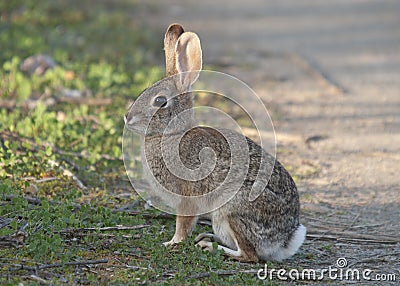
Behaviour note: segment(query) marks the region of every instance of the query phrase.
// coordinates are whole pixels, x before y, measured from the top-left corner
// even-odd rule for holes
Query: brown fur
[[[173,238],[164,245],[174,244],[186,239],[195,226],[198,215],[205,206],[210,211],[206,214],[212,221],[214,236],[205,235],[206,240],[198,240],[198,245],[210,250],[212,243],[207,240],[211,237],[220,242],[219,249],[223,249],[227,255],[242,261],[255,261],[269,259],[282,260],[294,254],[305,239],[305,228],[299,222],[300,203],[296,186],[290,175],[282,165],[253,141],[234,131],[204,127],[195,127],[192,113],[185,114],[193,108],[193,100],[190,88],[198,77],[202,62],[200,41],[196,34],[189,32],[184,32],[181,26],[174,24],[168,28],[164,39],[166,62],[166,75],[170,76],[158,82],[143,92],[131,107],[125,116],[128,128],[144,135],[144,173],[150,184],[162,197],[164,193],[161,186],[174,194],[185,196],[172,203],[177,212],[176,230]],[[250,193],[255,182],[259,182],[258,177],[261,167],[265,168],[271,175],[265,187],[254,200],[250,200]],[[198,170],[202,175],[204,160],[215,160],[214,168],[211,173],[205,172],[206,176],[198,179],[186,179],[181,176],[184,169],[189,171]],[[152,105],[153,99],[161,93],[168,98],[168,103],[165,107],[159,108]],[[249,153],[234,152],[226,138],[231,139],[243,148],[247,147]],[[221,201],[221,193],[213,193],[221,185],[223,194],[233,195],[228,201]],[[202,149],[213,149],[213,156],[200,159]],[[195,205],[191,199],[198,196],[208,198]],[[231,186],[239,186],[236,193],[232,193]],[[234,174],[232,183],[228,179],[231,170]],[[173,161],[168,160],[174,156],[179,156]],[[168,130],[168,125],[174,128]],[[231,166],[232,161],[237,165]],[[178,154],[172,153],[176,149]],[[178,118],[175,123],[174,117]]]

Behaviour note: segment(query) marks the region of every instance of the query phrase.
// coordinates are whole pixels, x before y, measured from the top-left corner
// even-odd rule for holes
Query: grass
[[[245,264],[225,259],[221,253],[206,253],[194,247],[193,238],[172,249],[166,249],[161,243],[173,237],[174,219],[161,217],[156,210],[144,210],[142,202],[137,206],[134,214],[115,210],[138,199],[127,178],[121,158],[121,140],[124,127],[122,117],[129,102],[150,84],[162,77],[162,71],[154,65],[161,49],[161,36],[141,26],[135,17],[138,4],[128,0],[105,1],[73,0],[13,1],[0,2],[0,104],[0,161],[0,285],[31,284],[137,284],[144,283],[209,285],[254,284],[261,283],[254,274],[240,273],[247,269],[261,269],[263,265]],[[20,65],[26,57],[45,53],[54,59],[56,66],[42,75],[21,72]],[[74,92],[82,95],[83,103],[61,101],[65,92]],[[204,226],[198,228],[195,234],[209,229]]]

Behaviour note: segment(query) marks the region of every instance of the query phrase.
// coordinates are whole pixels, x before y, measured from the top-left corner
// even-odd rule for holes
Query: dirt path
[[[142,8],[148,22],[161,35],[168,23],[179,22],[189,29],[197,32],[202,40],[205,64],[219,70],[236,76],[249,84],[272,110],[277,134],[280,160],[293,168],[292,172],[298,176],[303,208],[303,221],[309,228],[310,236],[301,254],[290,263],[304,267],[320,268],[335,264],[338,257],[345,257],[351,265],[360,269],[367,268],[383,273],[395,273],[400,281],[400,243],[389,242],[392,237],[400,241],[400,35],[400,2],[395,0],[387,1],[349,0],[329,1],[264,1],[260,0],[238,1],[193,1],[143,1]]]

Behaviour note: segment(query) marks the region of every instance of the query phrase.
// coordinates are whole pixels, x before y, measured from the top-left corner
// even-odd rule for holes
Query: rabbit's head
[[[190,91],[191,86],[197,79],[202,66],[202,54],[199,37],[194,33],[190,32],[184,32],[182,27],[177,24],[172,24],[167,30],[164,41],[164,46],[166,61],[166,77],[145,90],[140,95],[137,99],[130,107],[124,118],[127,128],[146,136],[160,135],[171,133],[180,133],[190,127],[193,122],[193,97]]]

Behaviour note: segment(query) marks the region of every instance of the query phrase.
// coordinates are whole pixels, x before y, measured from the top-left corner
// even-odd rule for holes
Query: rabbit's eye
[[[157,97],[156,97],[153,103],[153,106],[162,108],[166,106],[167,104],[167,98],[164,96],[159,96]]]

